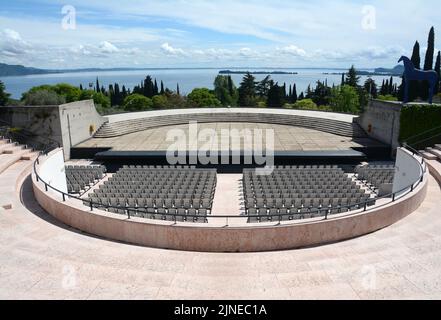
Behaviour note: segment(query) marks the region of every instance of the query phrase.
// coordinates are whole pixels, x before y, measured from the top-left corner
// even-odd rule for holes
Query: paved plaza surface
[[[57,222],[42,210],[33,198],[29,179],[25,182],[21,195],[25,208],[17,203],[12,210],[0,210],[0,299],[417,299],[441,299],[441,211],[439,207],[440,187],[431,176],[428,195],[418,210],[398,223],[372,234],[351,240],[324,246],[295,250],[261,253],[211,253],[185,252],[146,248],[109,241],[75,231]]]
[[[383,144],[368,138],[354,138],[341,136],[306,128],[282,125],[251,123],[238,123],[198,123],[198,132],[207,129],[212,129],[217,130],[214,139],[208,145],[209,150],[239,150],[249,149],[244,144],[243,138],[236,148],[232,142],[222,138],[229,137],[221,130],[240,130],[249,129],[253,135],[255,129],[261,129],[263,134],[262,138],[262,146],[266,147],[266,130],[274,130],[274,151],[319,151],[346,150],[356,147],[368,147],[383,146]],[[186,150],[197,150],[201,146],[207,146],[205,135],[198,143],[189,134],[189,124],[169,126],[160,127],[112,138],[93,138],[75,146],[79,148],[112,148],[113,151],[166,151],[175,140],[167,141],[167,134],[174,129],[179,129],[186,138],[187,142],[182,145]],[[253,138],[255,142],[258,138]]]

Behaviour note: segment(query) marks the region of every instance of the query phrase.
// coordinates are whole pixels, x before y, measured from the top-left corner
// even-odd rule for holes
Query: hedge
[[[401,109],[400,126],[400,141],[402,142],[414,136],[435,128],[440,128],[429,133],[427,136],[423,135],[415,139],[417,141],[441,133],[441,106],[437,105],[406,105]]]

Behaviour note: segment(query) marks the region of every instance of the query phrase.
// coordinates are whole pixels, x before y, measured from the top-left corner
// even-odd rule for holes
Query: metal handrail
[[[38,174],[36,165],[39,165],[39,159],[42,154],[48,155],[49,151],[50,153],[54,149],[40,153],[34,162],[33,167],[37,182],[41,182],[44,184],[46,193],[50,189],[61,195],[63,202],[67,199],[73,199],[81,201],[83,204],[88,203],[91,212],[93,211],[95,206],[98,211],[100,208],[109,209],[114,209],[126,211],[128,219],[131,219],[130,211],[135,211],[141,213],[165,216],[173,216],[175,224],[178,217],[183,218],[193,218],[193,220],[199,219],[218,218],[227,219],[227,223],[226,226],[228,226],[228,219],[233,218],[234,219],[242,218],[259,217],[247,215],[243,216],[231,215],[211,215],[207,216],[172,213],[164,214],[158,214],[147,211],[155,208],[145,208],[121,206],[104,205],[100,203],[96,203],[91,200],[82,199],[59,190],[43,180]],[[423,159],[419,163],[421,173],[418,179],[410,185],[398,191],[379,197],[367,200],[356,204],[336,207],[320,208],[315,208],[309,211],[308,214],[320,214],[325,213],[324,220],[327,220],[332,209],[339,209],[340,213],[345,213],[344,211],[346,208],[346,213],[353,212],[353,214],[359,213],[356,211],[363,209],[363,212],[369,211],[368,208],[370,203],[375,200],[375,201],[392,198],[391,202],[395,202],[397,200],[414,191],[424,180],[425,173],[427,172],[427,166],[423,157],[418,151],[407,145],[403,144],[402,146],[412,152],[413,156],[418,155]],[[268,215],[262,216],[271,221],[275,223],[278,219],[279,224],[283,221],[282,217],[291,217],[295,215],[291,213],[287,214]],[[382,207],[390,203],[389,202],[373,207],[376,209]],[[306,220],[310,218],[302,218],[299,220]],[[359,208],[356,210],[350,210],[355,207]]]

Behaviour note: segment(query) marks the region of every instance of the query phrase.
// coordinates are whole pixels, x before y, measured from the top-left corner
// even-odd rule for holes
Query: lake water
[[[164,85],[172,90],[176,90],[177,83],[179,83],[181,93],[184,94],[191,92],[194,88],[201,87],[206,87],[212,89],[214,80],[220,69],[173,69],[161,70],[120,71],[96,72],[87,72],[41,75],[36,75],[12,77],[1,77],[0,79],[5,83],[6,91],[12,94],[12,97],[17,99],[21,97],[22,93],[35,86],[46,84],[56,84],[62,82],[78,86],[82,84],[84,88],[88,88],[91,82],[94,86],[97,76],[101,85],[107,89],[108,85],[116,82],[131,89],[136,85],[141,83],[148,74],[157,79],[159,86],[161,79],[164,83]],[[341,84],[341,74],[344,70],[330,69],[271,69],[259,68],[253,69],[245,68],[240,70],[261,71],[276,71],[299,72],[295,75],[291,74],[283,74],[271,75],[272,79],[280,84],[286,83],[288,88],[290,84],[296,83],[298,95],[302,91],[306,90],[310,83],[313,87],[318,79],[322,81],[326,79],[331,87],[333,83],[337,85]],[[244,75],[238,74],[234,74],[232,77],[238,87]],[[376,82],[380,87],[383,80],[391,77],[379,76],[372,77]],[[257,80],[261,80],[266,76],[260,74],[255,76]],[[395,77],[394,81],[401,84],[401,78]],[[363,83],[368,77],[362,76],[360,83]],[[332,75],[323,73],[340,73],[340,75]]]

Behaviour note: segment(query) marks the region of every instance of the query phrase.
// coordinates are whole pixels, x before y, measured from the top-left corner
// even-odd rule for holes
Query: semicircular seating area
[[[183,124],[193,121],[201,123],[224,122],[240,122],[263,123],[303,127],[347,137],[362,138],[366,137],[366,134],[357,123],[352,123],[338,120],[315,117],[309,117],[291,114],[239,112],[217,112],[213,113],[202,113],[176,114],[148,117],[139,117],[141,118],[106,123],[100,128],[94,136],[96,138],[106,138],[115,137],[163,126],[169,126]]]

